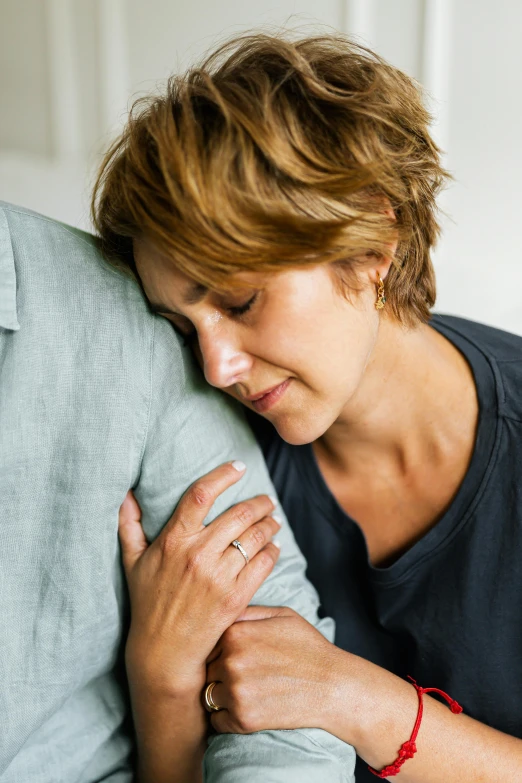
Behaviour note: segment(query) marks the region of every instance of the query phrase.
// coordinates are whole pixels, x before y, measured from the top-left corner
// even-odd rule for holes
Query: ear
[[[384,281],[388,275],[392,262],[393,255],[377,258],[375,264],[368,268],[368,273],[373,284],[377,285],[379,281],[379,276]]]
[[[369,269],[370,278],[373,283],[377,285],[379,276],[384,281],[388,274],[397,250],[398,244],[398,237],[388,245],[389,251],[387,254],[376,259],[376,263],[371,265]],[[382,211],[391,221],[395,222],[396,218],[392,207],[390,205]]]

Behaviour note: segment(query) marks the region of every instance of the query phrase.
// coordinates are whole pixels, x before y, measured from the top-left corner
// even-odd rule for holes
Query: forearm
[[[208,726],[201,702],[201,691],[195,690],[189,693],[175,695],[161,691],[156,693],[141,683],[139,687],[131,685],[131,701],[137,741],[137,783],[200,783],[202,779],[202,763],[205,750]]]
[[[335,671],[338,687],[327,702],[332,705],[324,728],[355,746],[358,753],[371,767],[380,770],[394,761],[403,742],[410,738],[417,714],[418,696],[412,685],[383,669],[355,656],[339,651],[338,664]],[[522,740],[504,734],[464,715],[455,715],[443,704],[424,694],[424,714],[416,743],[417,753],[402,766],[400,774],[402,783],[467,783],[471,780],[486,783],[499,783],[517,779],[522,761]]]

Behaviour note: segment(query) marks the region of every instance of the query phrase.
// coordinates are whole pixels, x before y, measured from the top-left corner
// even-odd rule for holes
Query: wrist
[[[394,736],[403,724],[406,728],[415,719],[416,698],[414,689],[405,681],[384,669],[356,655],[335,648],[336,652],[326,678],[329,695],[326,701],[327,707],[323,728],[354,746],[360,756],[366,757],[367,749],[375,746],[376,737],[389,735]]]
[[[323,682],[326,689],[326,696],[323,702],[320,727],[351,745],[355,745],[355,728],[358,721],[358,714],[361,708],[358,693],[359,682],[357,676],[357,665],[359,658],[333,645],[329,664],[326,668]]]
[[[155,698],[176,699],[192,699],[195,692],[200,693],[205,685],[206,679],[206,662],[200,662],[187,651],[174,657],[171,650],[168,657],[149,646],[145,651],[138,645],[128,643],[125,650],[125,664],[130,688],[133,693],[140,694],[147,694]]]

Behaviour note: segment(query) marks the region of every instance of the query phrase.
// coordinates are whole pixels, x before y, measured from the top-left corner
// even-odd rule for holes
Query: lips
[[[252,395],[245,397],[246,400],[250,402],[258,401],[259,400],[263,397],[269,394],[277,388],[282,384],[278,384],[276,385],[271,387],[260,393]]]
[[[266,412],[276,404],[282,397],[286,391],[291,379],[289,378],[283,382],[259,395],[253,395],[247,398],[258,413]]]

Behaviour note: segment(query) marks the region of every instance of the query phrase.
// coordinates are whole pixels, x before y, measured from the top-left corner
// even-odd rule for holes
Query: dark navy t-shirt
[[[270,423],[253,413],[248,416],[262,448],[271,476],[298,543],[308,562],[307,574],[320,595],[322,616],[332,616],[336,622],[336,644],[403,677],[411,674],[421,686],[442,688],[462,705],[466,714],[503,732],[522,738],[522,338],[476,323],[447,316],[434,316],[430,323],[462,352],[472,369],[477,387],[480,411],[474,452],[466,475],[449,509],[431,530],[388,568],[370,566],[364,535],[354,519],[350,518],[334,499],[318,468],[311,445],[295,446],[284,443]],[[356,769],[357,783],[376,781],[360,759]],[[398,738],[398,746],[409,737]]]

